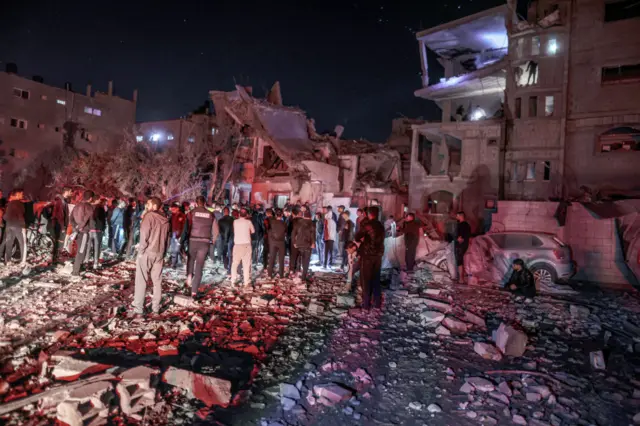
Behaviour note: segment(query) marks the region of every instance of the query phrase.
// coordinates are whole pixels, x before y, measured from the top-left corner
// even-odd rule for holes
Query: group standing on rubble
[[[383,223],[378,205],[357,209],[355,222],[346,206],[338,206],[335,213],[332,206],[325,206],[313,213],[309,203],[288,204],[282,208],[264,209],[262,204],[247,205],[215,203],[208,207],[204,197],[198,196],[193,203],[188,202],[167,204],[155,197],[149,198],[144,206],[136,199],[105,198],[87,190],[73,201],[74,191],[70,188],[65,188],[51,201],[38,208],[40,216],[47,221],[47,228],[52,241],[52,265],[59,262],[61,252],[71,253],[75,241],[75,255],[71,276],[79,277],[84,264],[99,270],[102,250],[123,258],[136,259],[134,313],[142,314],[146,284],[153,283],[152,313],[160,309],[161,275],[167,256],[167,266],[176,269],[186,265],[185,291],[195,300],[199,299],[204,267],[207,257],[223,265],[233,287],[237,284],[241,268],[243,288],[251,287],[253,270],[262,263],[262,274],[271,279],[298,276],[304,282],[311,282],[310,266],[312,254],[316,252],[320,268],[346,271],[348,289],[352,291],[355,273],[359,271],[359,283],[362,290],[362,309],[381,308],[382,296],[380,279],[385,237],[394,236],[399,229],[405,237],[407,271],[413,270],[423,225],[412,212],[397,221],[390,217]],[[24,265],[27,258],[27,202],[21,189],[13,189],[6,203],[0,193],[0,257],[9,263],[16,245]],[[470,230],[463,213],[459,213],[455,252],[460,277],[464,277],[463,258],[469,243]],[[288,271],[284,262],[288,256]]]

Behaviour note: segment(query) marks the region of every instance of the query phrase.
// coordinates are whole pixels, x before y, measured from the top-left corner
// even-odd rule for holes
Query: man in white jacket
[[[244,286],[247,287],[251,284],[251,269],[252,253],[251,234],[256,233],[252,223],[248,218],[248,214],[247,210],[243,208],[240,212],[240,217],[233,222],[234,238],[234,244],[232,256],[231,275],[231,284],[235,285],[237,277],[237,270],[240,263],[242,262]]]
[[[334,260],[333,253],[334,242],[337,236],[337,232],[336,223],[334,219],[331,206],[325,206],[324,209],[324,240],[325,244],[324,253],[324,265],[323,265],[325,269],[331,266]]]

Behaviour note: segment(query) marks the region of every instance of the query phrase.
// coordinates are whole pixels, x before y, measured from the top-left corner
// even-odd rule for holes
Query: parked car
[[[517,258],[523,259],[528,267],[532,271],[537,282],[548,285],[557,281],[565,281],[575,274],[575,265],[572,259],[570,248],[554,235],[542,233],[528,232],[500,232],[477,236],[472,240],[472,244],[481,243],[492,248],[490,252],[493,256],[492,263],[497,266],[510,267],[511,262]],[[447,262],[444,249],[428,254],[426,260],[439,268],[447,270]],[[505,273],[509,272],[505,269]]]

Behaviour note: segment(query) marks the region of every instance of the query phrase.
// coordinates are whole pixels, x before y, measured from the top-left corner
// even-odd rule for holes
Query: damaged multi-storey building
[[[385,145],[358,140],[346,140],[341,137],[343,129],[340,125],[330,134],[319,134],[315,128],[314,120],[307,117],[303,110],[283,105],[279,86],[277,82],[264,100],[252,96],[251,88],[239,87],[233,92],[210,91],[219,124],[224,127],[225,120],[230,120],[242,128],[243,139],[238,146],[235,180],[226,183],[226,188],[229,201],[255,202],[282,208],[286,203],[309,202],[315,206],[342,205],[349,207],[359,207],[379,203],[386,215],[399,215],[407,204],[406,185],[403,178],[401,156],[399,152]]]
[[[580,196],[583,192],[629,194],[639,190],[637,166],[640,155],[640,105],[636,100],[640,92],[640,41],[627,37],[638,24],[638,5],[627,1],[581,0],[541,0],[530,4],[525,21],[517,12],[517,2],[510,0],[508,4],[417,33],[423,68],[423,86],[414,95],[437,102],[442,110],[442,121],[413,126],[412,156],[410,178],[410,206],[415,209],[430,209],[432,213],[446,213],[454,206],[461,207],[477,220],[487,199],[528,200],[565,199]],[[427,60],[427,51],[433,52],[444,69],[444,77],[435,82]]]

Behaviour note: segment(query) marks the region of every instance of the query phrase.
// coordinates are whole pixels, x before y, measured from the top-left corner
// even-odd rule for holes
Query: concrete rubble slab
[[[474,351],[482,357],[489,360],[499,361],[502,359],[502,355],[498,349],[492,344],[479,342],[474,342]]]
[[[354,395],[352,391],[339,384],[333,383],[316,385],[313,388],[313,393],[317,396],[320,403],[326,406],[332,406],[341,402],[349,400]]]
[[[225,407],[228,406],[231,400],[231,384],[229,381],[184,370],[173,367],[169,367],[163,376],[163,381],[168,384],[185,390],[189,397],[199,399],[208,406],[216,405]]]
[[[527,336],[525,333],[503,323],[502,322],[498,329],[493,331],[492,339],[503,354],[508,356],[521,357],[525,352],[528,340]]]
[[[74,381],[84,375],[92,374],[104,371],[113,366],[84,360],[75,359],[68,356],[58,357],[59,361],[55,366],[52,372],[53,377],[58,380],[69,381]]]

